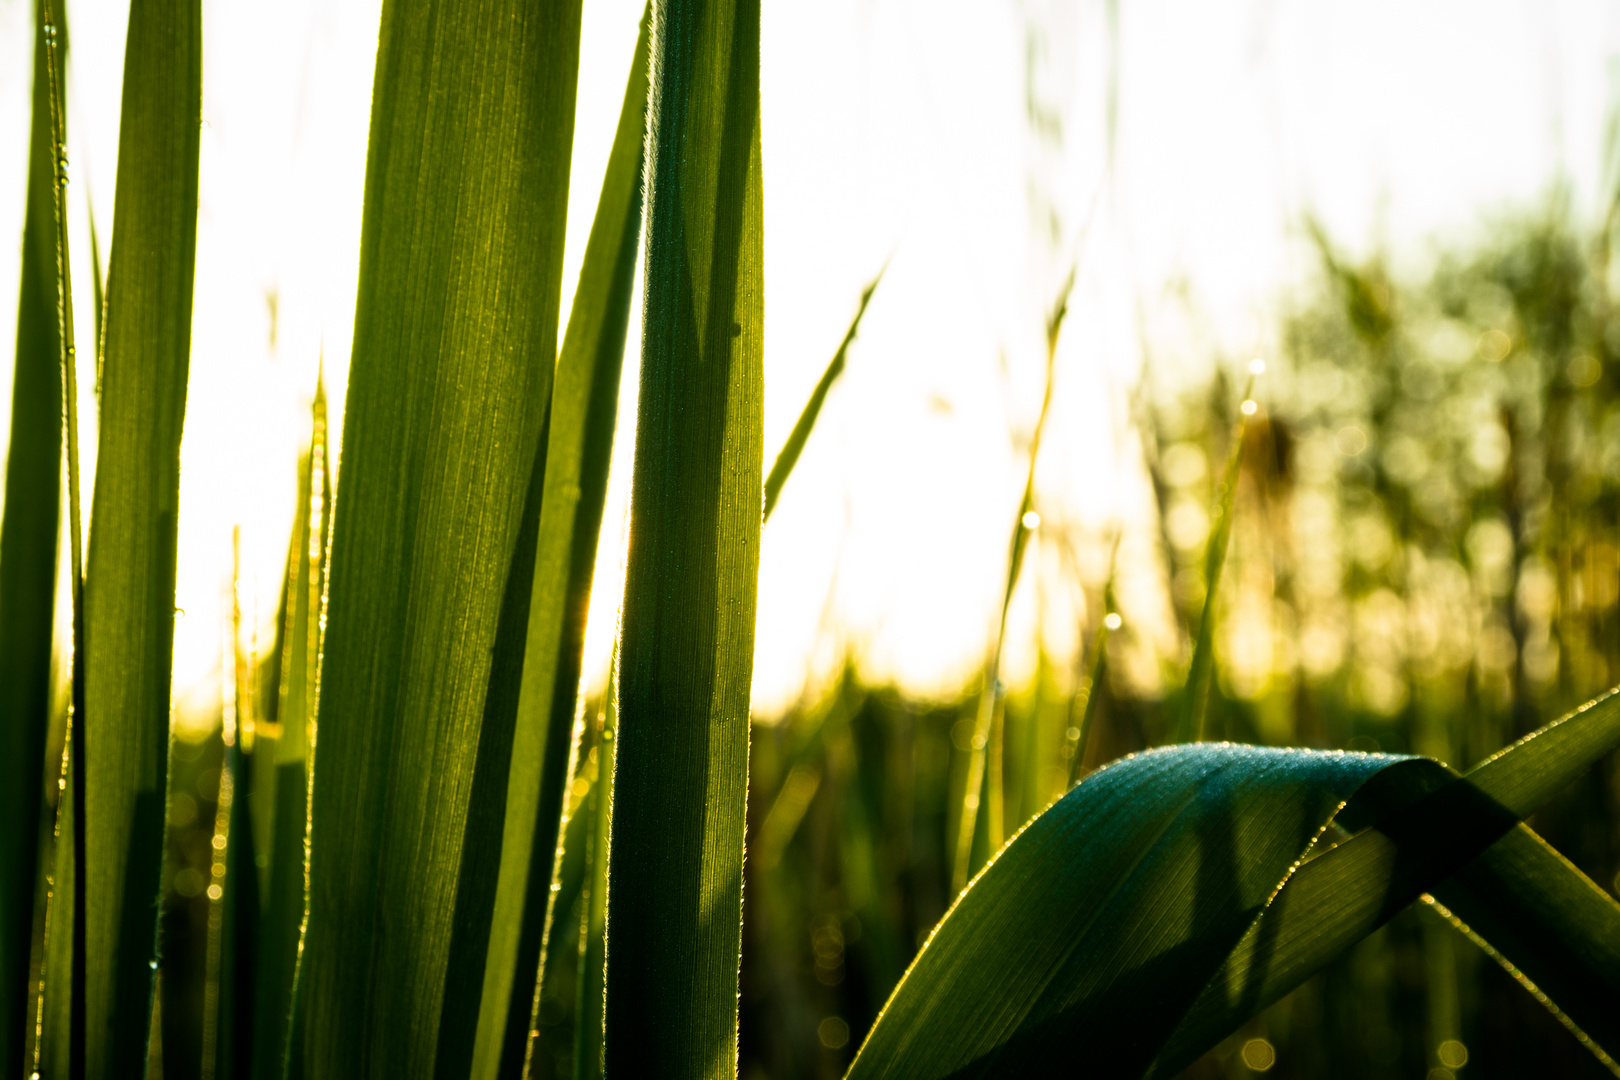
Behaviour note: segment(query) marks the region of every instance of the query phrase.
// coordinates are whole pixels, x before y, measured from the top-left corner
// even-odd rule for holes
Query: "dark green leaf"
[[[33,999],[29,963],[44,792],[46,735],[50,717],[50,692],[62,453],[60,340],[58,330],[54,182],[57,160],[52,148],[50,91],[43,33],[36,34],[20,293],[4,497],[4,516],[0,520],[0,819],[8,823],[0,842],[0,1061],[22,1061]],[[43,22],[43,6],[35,4],[36,16]]]
[[[959,897],[896,989],[850,1070],[850,1079],[1037,1075],[1084,1056],[1088,1076],[1140,1075],[1210,973],[1217,969],[1317,834],[1368,778],[1408,759],[1202,744],[1154,751],[1120,761],[1093,774],[1023,830]]]
[[[521,1076],[530,1030],[533,999],[557,894],[549,889],[568,784],[577,695],[592,580],[605,501],[641,222],[641,176],[646,123],[648,23],[645,14],[629,73],[622,108],[556,372],[545,453],[537,465],[543,476],[537,541],[532,543],[532,591],[527,597],[527,625],[523,628],[521,682],[510,679],[502,692],[515,717],[509,773],[505,779],[500,864],[478,1012],[473,1075],[480,1078]]]
[[[732,1077],[736,1067],[738,974],[751,684],[762,491],[762,200],[759,113],[759,5],[757,0],[670,0],[654,5],[645,315],[627,570],[620,639],[618,743],[611,830],[604,1068],[609,1076]]]
[[[92,1079],[139,1075],[147,1063],[164,839],[180,448],[189,361],[197,206],[202,45],[200,0],[139,0],[131,7],[126,50],[113,239],[110,253],[99,443],[84,591],[84,711],[74,722],[82,726],[85,829],[84,1028],[86,1075]]]

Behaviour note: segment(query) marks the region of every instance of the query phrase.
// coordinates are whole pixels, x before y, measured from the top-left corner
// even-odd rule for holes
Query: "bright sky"
[[[1043,317],[1077,250],[1082,255],[1074,308],[1058,351],[1055,402],[1038,478],[1042,527],[1030,586],[1021,591],[1009,633],[1009,676],[1027,678],[1037,617],[1056,651],[1072,648],[1079,611],[1057,539],[1065,531],[1094,540],[1116,519],[1141,522],[1147,500],[1123,420],[1143,341],[1190,366],[1266,354],[1275,303],[1309,271],[1298,224],[1312,210],[1353,250],[1387,239],[1405,266],[1420,267],[1432,236],[1467,236],[1489,213],[1536,199],[1562,171],[1584,207],[1599,188],[1606,110],[1614,95],[1620,7],[1587,0],[1232,0],[1206,4],[1103,0],[826,0],[812,5],[765,0],[762,61],[766,188],[766,467],[839,340],[863,285],[894,255],[842,378],[764,536],[754,698],[758,715],[777,713],[854,651],[869,679],[893,679],[913,693],[951,692],[984,660],[1044,372]],[[215,708],[233,525],[242,526],[248,606],[267,642],[289,536],[297,459],[320,359],[340,401],[352,318],[377,0],[288,0],[272,6],[205,0],[204,118],[193,350],[184,449],[174,693],[182,722],[207,723]],[[71,0],[70,134],[75,281],[88,296],[92,210],[105,259],[112,221],[125,7],[116,0]],[[635,38],[641,0],[591,0],[585,7],[565,290],[575,281]],[[10,387],[31,64],[32,0],[0,0],[0,147],[0,237],[0,387]],[[620,587],[628,455],[617,457],[588,645],[587,678],[603,678]],[[620,448],[626,447],[635,380],[627,375]],[[80,414],[91,442],[94,402],[88,378]],[[79,301],[80,340],[91,340],[92,305]]]

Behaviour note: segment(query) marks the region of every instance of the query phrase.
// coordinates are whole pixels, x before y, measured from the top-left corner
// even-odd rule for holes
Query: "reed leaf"
[[[1429,759],[1208,745],[1176,747],[1129,758],[1089,777],[1007,845],[943,920],[888,1003],[853,1066],[850,1078],[1021,1075],[1071,1062],[1075,1046],[1091,1047],[1088,1070],[1102,1076],[1171,1075],[1429,889],[1450,889],[1449,879],[1515,829],[1517,823],[1620,740],[1620,708],[1612,697],[1542,730],[1460,778]],[[1612,918],[1593,916],[1585,931],[1558,923],[1566,910],[1593,911],[1588,895],[1539,914],[1553,926],[1541,934],[1543,957],[1556,955],[1546,940],[1610,939]],[[1293,868],[1343,803],[1339,821],[1362,832]],[[1555,958],[1571,987],[1590,976]],[[1490,906],[1496,896],[1476,890],[1469,895]],[[1582,1003],[1582,1012],[1602,1007],[1602,998]]]
[[[645,307],[629,548],[618,660],[619,712],[609,866],[604,1072],[679,1078],[734,1076],[737,1057],[737,1003],[752,660],[762,500],[763,217],[759,117],[759,5],[757,0],[671,0],[655,3],[651,79]]]
[[[45,34],[36,32],[20,291],[3,512],[0,522],[0,819],[9,822],[0,843],[0,1061],[21,1062],[33,1013],[29,966],[42,816],[45,812],[46,738],[49,721],[62,450],[61,339],[58,331],[55,202],[56,166]],[[34,4],[37,22],[45,22],[43,3]],[[58,29],[59,53],[65,53],[65,29]]]
[[[451,965],[455,936],[493,902],[493,874],[481,872],[495,844],[472,811],[476,769],[504,765],[511,732],[485,722],[494,651],[551,387],[579,44],[579,0],[477,0],[441,5],[405,1],[385,5],[378,48],[363,217],[359,287],[331,556],[313,769],[309,916],[298,989],[297,1071],[313,1076],[466,1075],[473,1047],[469,1025],[447,1021],[482,981],[482,972]]]
[[[641,223],[641,177],[646,125],[648,18],[644,15],[629,73],[622,108],[557,367],[551,401],[546,450],[536,469],[543,478],[522,652],[521,683],[505,690],[516,712],[510,765],[505,787],[499,869],[478,1011],[473,1075],[480,1078],[521,1076],[557,893],[552,888],[566,793],[578,747],[572,744],[587,615],[606,494]]]
[[[84,732],[82,767],[75,771],[84,778],[83,969],[85,1076],[96,1078],[136,1075],[146,1066],[157,955],[157,922],[164,840],[180,448],[188,371],[197,208],[201,73],[201,13],[199,0],[142,0],[131,8],[126,51],[114,231],[110,255],[98,453],[84,589],[84,711],[74,721]]]

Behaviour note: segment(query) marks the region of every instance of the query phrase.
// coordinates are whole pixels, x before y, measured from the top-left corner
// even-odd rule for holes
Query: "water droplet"
[[[1261,375],[1265,370],[1266,365],[1263,359],[1257,357],[1250,362],[1249,367],[1249,371],[1254,375]]]
[[[1040,516],[1036,511],[1030,510],[1023,514],[1021,521],[1024,529],[1028,531],[1034,531],[1038,529],[1041,521]]]
[[[159,966],[158,960],[154,958],[149,961],[149,968],[152,970],[157,970]]]
[[[1242,403],[1241,408],[1242,413],[1246,416],[1251,416],[1255,414],[1258,407],[1256,401],[1252,400],[1246,400]]]
[[[1104,622],[1108,629],[1113,630],[1119,629],[1122,624],[1121,616],[1117,613],[1109,613],[1105,618]]]

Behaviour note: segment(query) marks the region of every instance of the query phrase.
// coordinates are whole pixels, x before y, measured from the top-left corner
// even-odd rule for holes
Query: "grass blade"
[[[300,982],[300,1070],[312,1076],[466,1075],[474,1042],[467,1026],[444,1023],[482,981],[482,972],[450,965],[457,933],[493,899],[493,875],[468,874],[464,863],[488,858],[495,843],[472,814],[476,769],[489,768],[511,733],[485,721],[493,655],[551,388],[579,42],[579,0],[466,0],[444,7],[393,3],[384,8],[376,68],[362,230],[360,278],[342,454],[343,478],[334,521],[313,779],[309,917]],[[484,896],[466,893],[489,879]]]
[[[473,1075],[480,1078],[521,1076],[557,893],[551,889],[568,782],[577,748],[571,745],[590,593],[606,494],[641,223],[641,176],[646,124],[648,21],[644,15],[629,73],[622,108],[557,368],[544,459],[536,463],[543,480],[519,686],[514,696],[515,719],[509,775],[506,779],[501,857],[479,1005]]]
[[[832,384],[844,370],[848,349],[854,339],[871,298],[887,269],[886,264],[862,292],[857,311],[833,357],[811,395],[776,459],[764,483],[764,520],[768,519],[779,498],[781,490],[801,455]]]
[[[575,1080],[598,1080],[602,1075],[603,1037],[603,991],[604,987],[609,846],[615,758],[616,698],[609,692],[601,715],[597,743],[596,779],[585,802],[590,816],[586,855],[586,903],[580,929],[573,1054]]]
[[[762,201],[759,114],[759,0],[660,0],[654,8],[645,316],[628,559],[620,641],[618,742],[610,849],[604,1060],[606,1073],[684,1078],[733,1076],[736,1067],[738,974],[753,642],[762,503]]]
[[[271,818],[263,832],[269,860],[253,990],[255,1012],[250,1076],[255,1080],[281,1080],[286,1071],[288,1041],[300,932],[306,908],[307,763],[310,731],[314,720],[327,539],[331,505],[324,382],[319,382],[314,400],[311,447],[300,471],[298,510],[289,552],[280,635],[279,669],[272,712],[259,719],[256,749],[255,812]]]
[[[1205,736],[1207,705],[1210,685],[1214,670],[1213,635],[1218,588],[1231,532],[1236,492],[1249,417],[1253,410],[1252,398],[1254,379],[1263,369],[1262,361],[1257,360],[1252,363],[1221,486],[1217,494],[1218,502],[1216,523],[1207,540],[1205,570],[1206,592],[1194,644],[1194,650],[1184,691],[1180,740],[1202,741]]]
[[[57,322],[56,230],[54,216],[56,156],[53,150],[50,83],[43,30],[36,33],[21,277],[3,515],[0,519],[0,819],[9,823],[0,844],[0,1061],[22,1061],[34,995],[29,972],[41,816],[45,809],[46,738],[50,715],[50,688],[59,523],[62,440],[61,342]],[[35,3],[37,21],[45,23],[43,4]]]
[[[85,590],[84,711],[75,726],[84,728],[85,921],[83,925],[86,1075],[92,1078],[135,1075],[145,1068],[151,1019],[166,798],[170,673],[173,633],[179,457],[189,359],[197,208],[201,73],[201,13],[199,0],[151,0],[132,6],[126,51],[114,232],[109,273],[99,444]]]
[[[990,851],[998,849],[1004,839],[1002,813],[1002,687],[999,676],[1007,617],[1027,546],[1033,532],[1030,517],[1034,509],[1034,487],[1040,442],[1051,404],[1057,343],[1076,275],[1072,269],[1047,324],[1047,367],[1042,403],[1031,439],[1026,483],[1011,534],[1006,582],[993,655],[972,738],[969,763],[966,772],[953,867],[952,894],[959,894],[967,882],[981,793],[987,804],[987,828]]]

